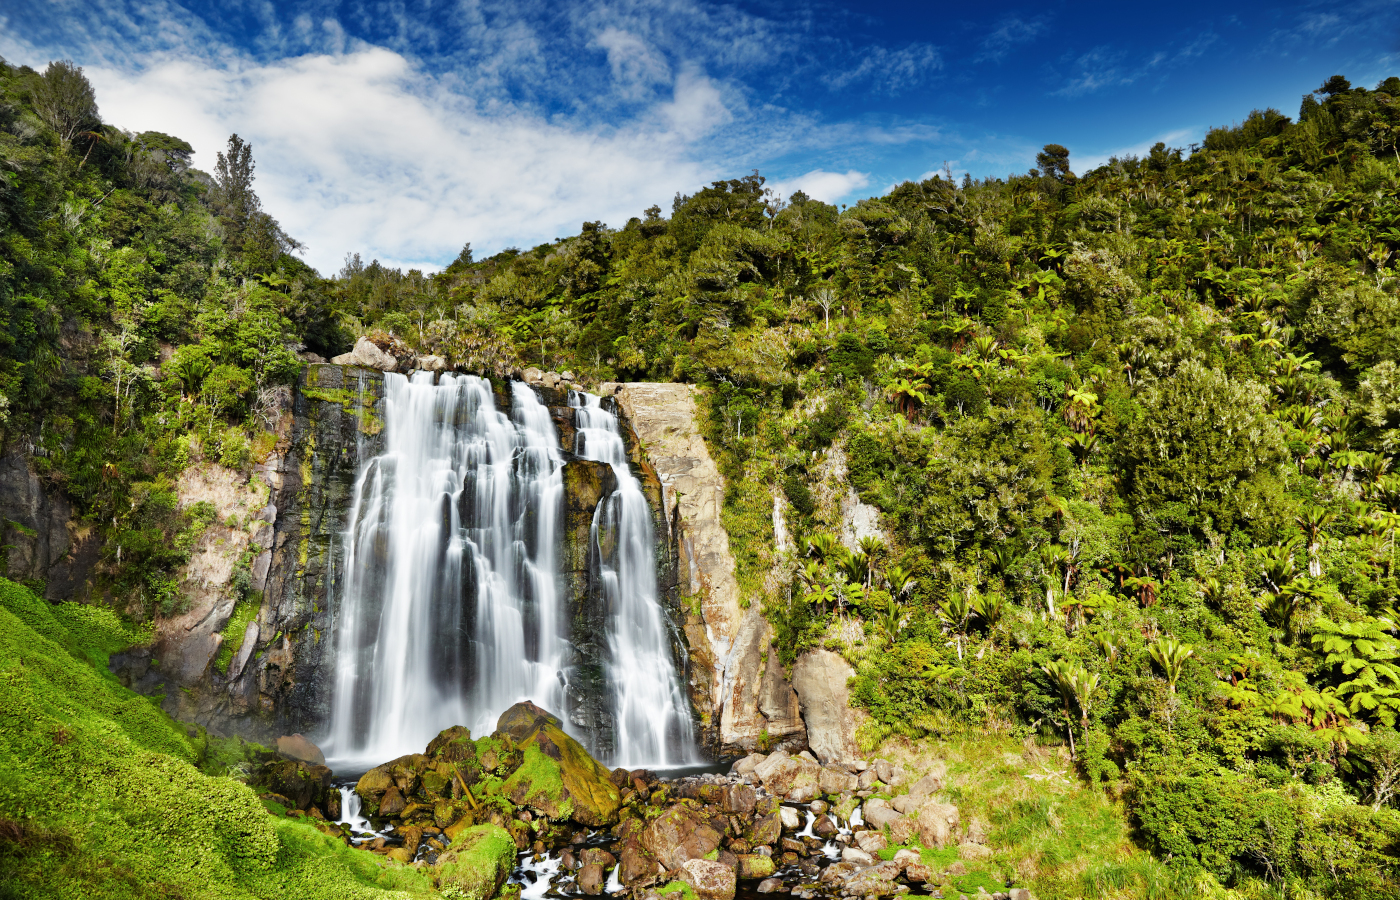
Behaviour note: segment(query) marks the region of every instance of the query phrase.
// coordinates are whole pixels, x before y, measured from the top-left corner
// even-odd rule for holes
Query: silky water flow
[[[607,617],[608,658],[605,665],[613,715],[618,765],[664,768],[696,763],[692,721],[681,680],[674,664],[673,636],[659,601],[651,511],[636,477],[632,474],[615,415],[604,409],[596,395],[570,392],[570,404],[575,407],[575,455],[610,465],[618,487],[596,508],[590,534],[590,553],[596,591],[600,591]]]
[[[385,375],[383,453],[361,463],[346,534],[334,631],[335,655],[330,722],[322,744],[330,766],[342,771],[358,771],[422,749],[441,729],[465,723],[475,735],[490,734],[501,711],[524,699],[565,715],[570,649],[559,562],[564,506],[563,455],[548,410],[525,383],[511,382],[509,415],[497,409],[490,383],[478,377],[421,373]],[[657,597],[653,539],[646,501],[627,466],[615,418],[586,395],[573,395],[579,419],[578,455],[612,464],[619,488],[599,505],[593,528],[596,589],[607,604],[608,688],[618,762],[656,767],[691,762],[694,754],[690,719],[671,654],[671,639]],[[599,554],[599,530],[617,535],[610,553]]]

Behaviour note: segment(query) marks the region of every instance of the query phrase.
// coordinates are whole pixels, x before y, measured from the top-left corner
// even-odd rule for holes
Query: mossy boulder
[[[490,900],[503,885],[514,865],[517,851],[515,842],[506,830],[495,825],[485,824],[470,827],[458,833],[447,850],[440,856],[437,868],[437,882],[439,889],[447,893],[450,889],[468,900]]]
[[[508,740],[522,751],[520,766],[506,778],[500,792],[515,805],[532,807],[552,819],[571,818],[584,825],[604,827],[616,822],[621,801],[619,789],[611,782],[609,770],[594,760],[584,747],[563,731],[558,718],[531,703],[526,702],[514,705],[500,717],[495,737]]]

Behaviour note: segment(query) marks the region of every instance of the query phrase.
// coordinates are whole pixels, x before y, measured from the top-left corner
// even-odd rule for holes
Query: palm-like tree
[[[1096,673],[1089,673],[1082,665],[1073,666],[1064,661],[1053,661],[1041,667],[1043,672],[1050,677],[1061,696],[1064,706],[1067,730],[1071,745],[1071,757],[1077,757],[1073,733],[1071,707],[1072,702],[1079,706],[1081,728],[1087,730],[1093,695],[1096,691],[1101,677]]]
[[[807,540],[808,554],[824,562],[832,558],[839,546],[839,541],[836,536],[825,531],[811,537]]]
[[[899,412],[912,423],[919,407],[923,406],[928,400],[927,392],[929,388],[927,383],[920,381],[916,382],[906,378],[896,378],[889,387],[890,398]]]
[[[1303,509],[1294,521],[1307,537],[1308,570],[1310,577],[1317,578],[1321,573],[1321,565],[1319,556],[1321,531],[1335,520],[1335,513],[1318,506],[1309,505]]]
[[[986,626],[990,630],[995,629],[1004,617],[1006,608],[1006,600],[1002,594],[994,592],[977,596],[972,603],[974,613]]]
[[[1163,671],[1171,692],[1176,693],[1176,685],[1183,670],[1185,663],[1194,653],[1191,647],[1164,636],[1148,646],[1149,655]]]
[[[910,570],[898,565],[892,565],[886,569],[884,575],[892,598],[898,598],[912,591],[916,582],[913,574]]]
[[[1077,432],[1073,431],[1064,438],[1064,444],[1068,447],[1078,460],[1082,468],[1086,467],[1088,459],[1099,447],[1099,439],[1097,435],[1089,431]]]
[[[896,597],[892,595],[887,602],[885,611],[875,617],[875,625],[881,636],[892,646],[897,641],[899,634],[904,628],[908,618],[899,604]]]

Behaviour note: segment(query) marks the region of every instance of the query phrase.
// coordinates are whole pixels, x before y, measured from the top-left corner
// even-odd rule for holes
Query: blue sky
[[[1400,71],[1400,2],[1245,4],[997,4],[786,2],[707,3],[700,0],[639,0],[577,4],[531,0],[364,0],[350,3],[253,0],[10,0],[0,8],[0,56],[40,68],[50,59],[72,58],[89,72],[106,121],[133,130],[159,129],[190,140],[206,170],[231,131],[253,142],[263,203],[307,247],[307,260],[329,275],[349,251],[397,264],[436,268],[469,240],[480,254],[575,233],[586,218],[618,226],[654,203],[668,210],[673,195],[758,168],[785,196],[799,187],[829,202],[850,202],[943,169],[980,176],[1025,171],[1047,141],[1067,145],[1076,171],[1162,140],[1184,148],[1211,126],[1240,120],[1254,107],[1274,106],[1294,116],[1301,96],[1337,72],[1367,86]]]

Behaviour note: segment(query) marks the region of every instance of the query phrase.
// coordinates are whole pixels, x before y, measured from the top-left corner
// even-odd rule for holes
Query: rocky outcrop
[[[0,574],[35,588],[48,600],[86,600],[92,592],[94,571],[99,559],[100,545],[95,530],[74,521],[72,506],[60,491],[47,487],[36,472],[36,461],[28,446],[17,443],[6,448],[0,456],[0,554]]]
[[[314,733],[325,718],[332,606],[337,585],[338,541],[345,528],[361,458],[377,454],[381,448],[383,375],[366,369],[316,363],[307,367],[292,398],[287,430],[274,452],[245,479],[216,465],[200,464],[186,471],[179,486],[182,502],[210,501],[218,513],[217,523],[203,534],[185,573],[193,605],[185,615],[159,624],[154,648],[138,648],[112,657],[112,669],[129,686],[147,693],[164,690],[166,710],[179,718],[204,724],[217,734],[238,734],[265,744],[291,732]],[[231,585],[236,565],[247,563],[245,595],[240,598]],[[238,603],[253,604],[245,623],[228,632]],[[237,643],[237,652],[219,656],[225,642]],[[259,549],[251,559],[243,560],[254,545]]]
[[[855,672],[839,654],[825,649],[813,649],[799,656],[793,667],[792,683],[800,702],[802,716],[806,725],[808,746],[824,764],[853,761],[858,751],[855,736],[859,713],[850,707],[848,683]]]
[[[806,739],[796,695],[784,677],[772,647],[772,630],[755,603],[744,609],[735,575],[735,565],[721,517],[725,484],[698,428],[698,412],[690,385],[679,384],[630,383],[601,385],[600,394],[613,397],[659,479],[666,525],[678,551],[676,574],[679,590],[693,601],[695,610],[685,623],[691,653],[690,694],[705,726],[705,742],[712,752],[727,756],[753,750],[765,736],[782,746],[800,750]]]

